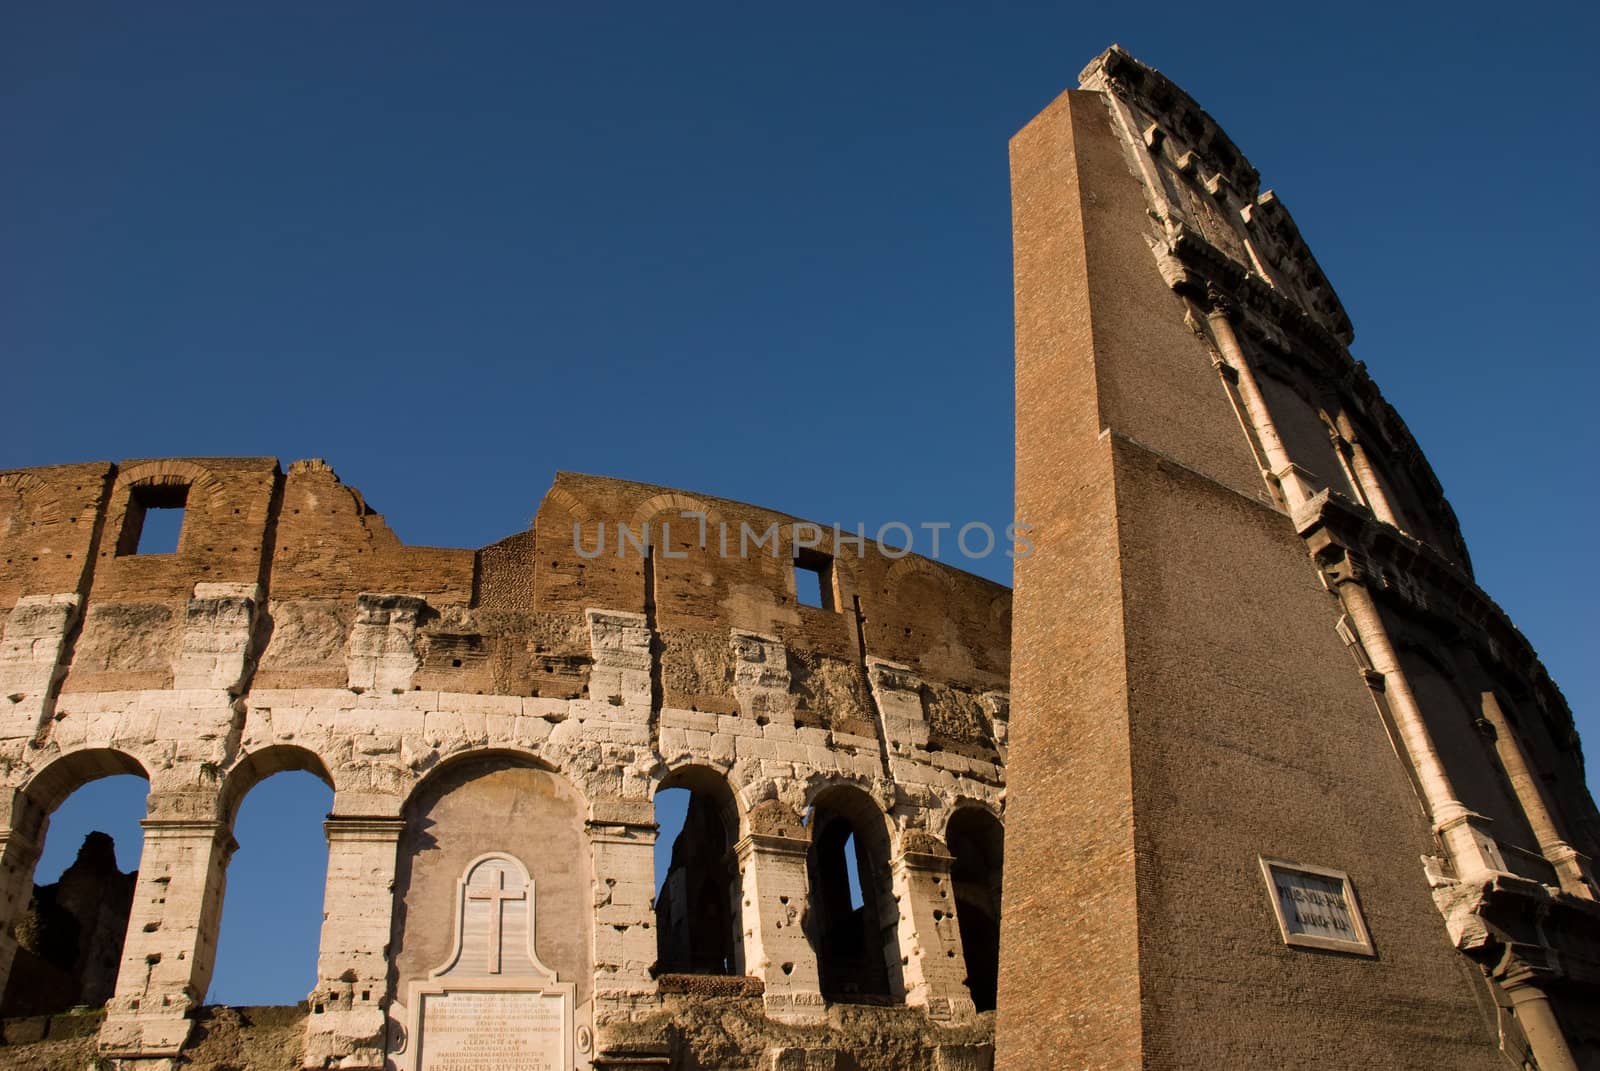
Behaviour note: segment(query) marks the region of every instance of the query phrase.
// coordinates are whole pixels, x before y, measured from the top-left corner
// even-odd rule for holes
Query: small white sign
[[[1372,956],[1375,952],[1348,875],[1341,871],[1260,856],[1260,862],[1280,931],[1286,944]]]

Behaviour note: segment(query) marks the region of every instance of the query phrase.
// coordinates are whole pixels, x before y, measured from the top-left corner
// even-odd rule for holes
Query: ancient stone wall
[[[0,973],[17,953],[11,925],[24,906],[50,812],[77,786],[108,773],[138,773],[151,781],[144,849],[122,963],[98,1043],[105,1057],[157,1067],[183,1050],[210,979],[235,814],[251,787],[276,771],[310,770],[333,787],[325,920],[304,1038],[306,1067],[416,1067],[424,994],[453,970],[512,971],[514,955],[466,948],[490,899],[497,943],[502,920],[535,919],[524,975],[569,987],[576,1066],[660,1066],[695,1042],[694,994],[753,1000],[771,1036],[731,1066],[805,1066],[807,1043],[781,1031],[824,1022],[847,991],[824,994],[822,980],[839,956],[867,955],[899,1041],[946,1067],[977,1066],[988,1027],[971,999],[944,835],[953,815],[980,811],[999,838],[1008,701],[1009,591],[937,563],[827,537],[797,519],[732,502],[608,479],[560,474],[528,530],[479,551],[408,547],[321,461],[184,458],[0,473],[0,708],[0,838]],[[690,788],[716,849],[696,848],[726,884],[730,954],[702,981],[661,969],[653,897],[654,795],[662,786]],[[850,950],[822,929],[811,899],[839,892],[813,839],[821,806],[856,849],[874,914]],[[146,518],[183,509],[175,553],[142,553]],[[801,604],[795,569],[817,574],[823,606]],[[998,868],[997,846],[971,846],[965,867]],[[823,1047],[843,1058],[867,1041],[844,1036]]]
[[[1068,1067],[1503,1067],[1532,1053],[1546,1071],[1600,1062],[1600,942],[1592,859],[1600,834],[1569,709],[1527,643],[1475,582],[1455,518],[1410,433],[1350,353],[1351,323],[1283,205],[1212,119],[1168,79],[1113,48],[1012,141],[1017,323],[1017,512],[1035,524],[1036,554],[1017,563],[1005,937],[997,1065],[1032,1069],[1043,1046]]]

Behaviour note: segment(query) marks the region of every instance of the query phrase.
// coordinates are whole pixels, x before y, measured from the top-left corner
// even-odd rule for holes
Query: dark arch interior
[[[895,996],[888,967],[889,955],[898,956],[897,916],[885,906],[894,902],[888,883],[887,835],[882,827],[881,813],[871,801],[852,792],[821,796],[812,809],[809,823],[812,843],[808,856],[810,891],[807,931],[816,952],[823,998],[836,1002],[887,1003]]]
[[[668,777],[656,797],[658,819],[673,805],[685,806],[682,828],[671,846],[671,856],[656,899],[658,974],[733,975],[741,970],[739,871],[733,850],[738,826],[731,791],[717,775],[696,771]]]
[[[79,1005],[102,1006],[113,994],[133,900],[143,839],[138,823],[145,815],[148,784],[137,761],[113,751],[84,752],[55,763],[31,784],[19,810],[25,830],[40,838],[41,856],[34,870],[32,888],[12,924],[18,947],[5,991],[0,997],[0,1015],[17,1016],[58,1013]]]
[[[967,970],[967,985],[978,1011],[987,1011],[995,1009],[998,971],[1004,834],[1000,822],[987,812],[976,808],[964,808],[952,816],[947,833],[947,844],[953,856],[952,873],[957,919]]]

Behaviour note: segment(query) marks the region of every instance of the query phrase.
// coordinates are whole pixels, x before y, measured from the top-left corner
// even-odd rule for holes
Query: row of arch
[[[834,784],[817,791],[803,820],[809,844],[805,859],[808,891],[801,922],[816,955],[823,997],[833,1001],[887,1003],[905,995],[897,980],[901,956],[898,941],[899,905],[891,871],[894,846],[887,817],[868,793],[854,785]],[[742,936],[747,925],[744,875],[735,852],[741,826],[737,796],[719,774],[706,768],[692,767],[672,772],[657,788],[657,820],[672,807],[663,801],[675,793],[681,796],[682,829],[670,842],[663,836],[657,854],[666,861],[657,898],[658,973],[742,974]],[[1001,823],[985,806],[958,806],[948,821],[944,837],[949,852],[953,910],[959,933],[968,990],[979,1012],[994,1009],[998,966],[1004,833]]]
[[[112,747],[68,752],[45,767],[13,798],[7,840],[28,846],[7,858],[5,878],[11,886],[11,910],[3,921],[20,945],[0,1002],[0,1015],[57,1012],[78,1003],[101,1004],[112,995],[103,978],[84,980],[75,994],[65,989],[62,973],[80,970],[88,957],[106,958],[105,942],[90,950],[87,926],[97,911],[128,911],[128,904],[97,904],[80,881],[72,891],[76,901],[64,912],[54,902],[30,903],[35,879],[71,878],[84,853],[76,844],[103,846],[102,831],[115,832],[116,867],[138,870],[146,860],[141,825],[148,816],[153,781],[144,761]],[[229,852],[228,874],[246,878],[226,900],[227,911],[211,939],[226,962],[237,965],[222,980],[214,973],[208,999],[232,1003],[295,1002],[303,999],[315,974],[317,930],[326,875],[327,852],[320,824],[333,807],[333,780],[316,754],[299,747],[272,747],[248,756],[225,777],[216,811],[230,838],[237,833],[251,849],[241,859]],[[243,806],[263,782],[285,772],[303,775],[271,792],[241,821]],[[65,803],[94,783],[83,811],[68,808],[68,827],[53,821]],[[96,975],[109,968],[112,983],[125,934],[119,932],[110,949],[111,962],[96,964]],[[300,962],[283,962],[282,948],[308,947]],[[48,932],[17,933],[18,918],[27,912],[31,930]],[[60,871],[74,850],[80,850],[80,860]]]
[[[823,997],[834,1001],[891,1002],[905,994],[898,982],[898,913],[891,869],[894,844],[888,817],[867,792],[850,784],[832,784],[817,791],[804,818],[808,892],[801,923],[815,952]],[[744,975],[743,929],[749,923],[743,874],[734,850],[749,826],[739,798],[719,771],[693,765],[672,772],[657,785],[657,814],[663,825],[655,907],[658,953],[655,974]],[[980,804],[956,808],[945,829],[956,920],[967,969],[966,984],[979,1011],[994,1007],[1004,832],[998,819]],[[42,849],[50,816],[71,794],[91,782],[124,774],[151,780],[143,764],[129,753],[111,749],[87,749],[62,756],[39,772],[15,798],[12,831]],[[251,753],[224,776],[218,795],[218,818],[231,835],[236,829],[243,804],[264,780],[289,771],[309,774],[295,789],[302,796],[311,777],[327,786],[322,799],[332,810],[334,780],[315,752],[293,745],[276,745]],[[274,882],[297,881],[316,890],[317,903],[303,902],[314,933],[327,856],[316,821],[302,809],[297,830],[275,829],[321,851],[321,869],[286,875],[281,850],[252,851],[253,860],[266,860]],[[305,986],[267,994],[262,1002],[289,1003],[302,999],[315,983],[318,950],[314,938],[304,948],[287,949]],[[456,759],[545,766],[528,756],[479,750]],[[413,789],[406,810],[441,771],[459,766],[453,759],[437,767]],[[31,859],[20,879],[23,903],[32,879]],[[260,974],[260,949],[243,954]],[[235,952],[223,946],[223,973],[232,976],[226,965]]]

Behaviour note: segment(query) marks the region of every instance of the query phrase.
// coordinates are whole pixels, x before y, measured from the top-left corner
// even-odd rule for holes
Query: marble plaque
[[[574,984],[562,981],[538,959],[535,949],[535,884],[519,860],[502,853],[489,853],[470,862],[457,885],[454,947],[448,959],[424,980],[412,982],[409,989],[413,1071],[570,1071],[574,1066]]]
[[[1371,955],[1375,953],[1348,875],[1341,871],[1262,857],[1260,862],[1283,939],[1291,945]]]
[[[567,1015],[565,994],[535,991],[447,990],[437,993],[424,993],[421,997],[417,1071],[568,1071],[571,1065],[567,1055]]]

